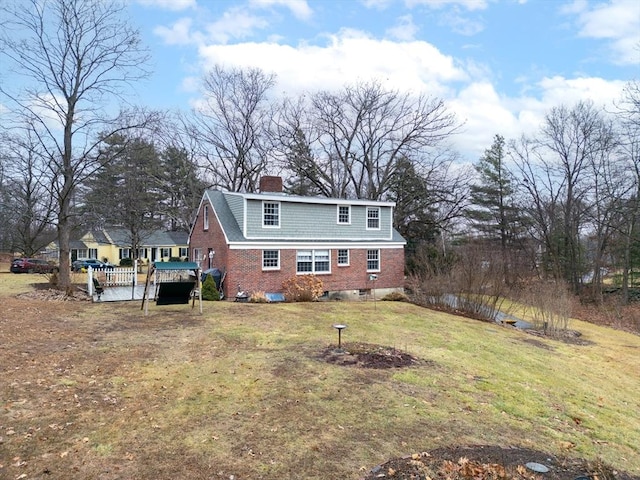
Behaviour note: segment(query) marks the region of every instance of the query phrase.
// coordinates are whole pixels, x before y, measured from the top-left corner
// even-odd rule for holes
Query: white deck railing
[[[95,271],[90,266],[87,270],[87,287],[90,295],[94,295],[94,287],[93,280],[94,275],[104,287],[121,286],[128,286],[137,285],[137,259],[134,263],[133,267],[127,268],[115,268],[111,270],[101,270]],[[100,279],[95,273],[100,272]],[[103,273],[105,277],[101,277]]]

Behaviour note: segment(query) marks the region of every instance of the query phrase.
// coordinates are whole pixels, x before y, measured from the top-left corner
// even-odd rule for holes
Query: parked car
[[[73,262],[72,265],[72,270],[76,272],[82,271],[86,271],[90,267],[95,270],[113,270],[115,265],[95,259],[81,259]]]
[[[14,273],[51,273],[56,272],[59,270],[58,266],[54,264],[41,259],[27,258],[19,258],[13,260],[11,264],[10,271]]]

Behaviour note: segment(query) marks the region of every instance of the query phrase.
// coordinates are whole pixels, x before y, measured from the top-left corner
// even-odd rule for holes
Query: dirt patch
[[[39,288],[33,291],[24,293],[17,295],[17,298],[22,299],[32,299],[46,301],[91,301],[91,297],[84,291],[77,289],[75,289],[70,295],[60,290],[49,288]]]
[[[592,345],[593,342],[584,339],[579,331],[569,329],[556,331],[551,333],[546,333],[542,330],[530,329],[526,329],[525,332],[531,335],[542,338],[546,338],[563,342],[568,344],[585,346],[586,345]]]
[[[407,367],[419,364],[420,360],[407,353],[391,347],[379,345],[363,343],[346,343],[339,349],[335,346],[331,346],[322,351],[319,357],[325,362],[346,366],[353,366],[365,368],[380,369],[396,368]]]
[[[453,480],[472,479],[476,480],[501,479],[540,480],[630,480],[637,478],[598,462],[590,462],[580,459],[559,458],[547,453],[530,449],[513,447],[507,448],[495,446],[456,446],[448,448],[441,448],[390,460],[371,469],[361,480],[377,480],[381,479],[404,480],[433,480],[444,479]],[[549,470],[543,473],[537,473],[541,467]]]

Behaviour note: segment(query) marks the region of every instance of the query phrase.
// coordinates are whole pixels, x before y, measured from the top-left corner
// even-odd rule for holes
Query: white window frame
[[[281,206],[281,202],[277,201],[267,200],[262,200],[262,224],[263,228],[280,228]],[[275,220],[277,220],[277,224],[266,224],[267,219],[267,215],[270,215],[276,217]],[[277,213],[267,213],[266,209],[268,205],[275,205],[277,209]]]
[[[381,226],[381,211],[380,207],[366,207],[366,230],[380,230]],[[370,220],[377,220],[377,227],[370,227]],[[369,215],[374,212],[377,212],[377,214],[374,218]]]
[[[338,249],[337,252],[337,257],[336,262],[337,260],[337,266],[349,266],[350,264],[350,253],[349,249]],[[341,252],[346,252],[346,262],[342,261],[341,263]]]
[[[380,249],[367,249],[366,257],[367,267],[367,272],[379,272],[380,270],[381,263],[380,254]],[[370,268],[370,263],[368,263],[373,261],[375,261],[378,265],[374,268]],[[375,259],[371,257],[371,253],[372,253],[375,252]]]
[[[184,257],[188,257],[188,247],[179,247],[179,257],[184,258]]]
[[[172,251],[171,247],[160,247],[160,257],[163,258],[170,258],[172,255]],[[164,254],[167,253],[167,255]]]
[[[327,249],[318,249],[316,250],[310,249],[308,250],[300,250],[296,251],[296,274],[300,275],[315,274],[320,275],[327,274],[331,274],[331,250]],[[302,253],[309,254],[311,258],[310,262],[311,264],[311,270],[307,271],[299,271],[299,255]],[[321,255],[328,260],[328,270],[317,270],[316,265],[321,261],[316,258]],[[306,260],[305,263],[309,263]]]
[[[192,261],[199,263],[202,261],[202,249],[200,248],[193,248],[192,251]]]
[[[209,229],[209,218],[208,205],[204,205],[203,216],[203,228],[205,231]]]
[[[129,248],[120,248],[119,251],[119,259],[131,258],[131,249]]]
[[[350,225],[351,223],[351,206],[349,205],[338,205],[337,208],[337,224],[342,225]],[[347,221],[341,221],[341,209],[343,209],[346,208],[347,210]]]
[[[280,250],[274,249],[266,249],[262,251],[262,270],[280,270]],[[272,258],[267,259],[265,256],[266,251],[267,252],[276,252],[276,256],[275,261],[276,261],[276,265],[265,265],[265,260],[275,260]]]

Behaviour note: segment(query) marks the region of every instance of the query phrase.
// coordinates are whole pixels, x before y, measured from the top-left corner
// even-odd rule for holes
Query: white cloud
[[[519,123],[515,113],[508,108],[508,102],[499,96],[493,85],[487,82],[474,82],[462,89],[455,98],[446,103],[457,116],[459,121],[464,122],[463,131],[455,139],[456,145],[471,162],[477,160],[490,145],[494,136],[498,133],[506,138],[511,138],[519,135]]]
[[[245,9],[236,7],[225,11],[221,18],[215,22],[208,24],[206,28],[207,35],[210,40],[214,42],[225,43],[232,39],[239,39],[251,37],[256,31],[267,27],[268,23],[266,19],[252,14]]]
[[[472,36],[484,30],[484,24],[480,21],[468,17],[460,13],[458,8],[456,8],[451,11],[443,14],[440,18],[439,23],[449,26],[453,32],[466,36]]]
[[[405,0],[406,5],[410,8],[421,5],[436,9],[443,8],[449,6],[458,6],[470,11],[479,10],[483,10],[487,8],[488,4],[487,0]]]
[[[196,33],[192,34],[191,31],[192,23],[192,19],[184,17],[178,20],[172,25],[170,27],[162,26],[158,26],[154,28],[154,35],[155,34],[162,38],[165,43],[171,45],[185,45],[193,43],[197,43],[201,39],[201,35]]]
[[[386,31],[387,36],[397,40],[404,41],[409,41],[414,39],[416,34],[418,31],[418,27],[414,24],[413,19],[411,15],[405,15],[398,18],[395,25]]]
[[[191,8],[196,8],[196,0],[137,0],[138,3],[146,7],[154,7],[163,9],[167,10],[178,11],[185,10]]]
[[[613,101],[619,99],[625,82],[621,81],[610,81],[594,77],[584,77],[569,79],[558,76],[553,77],[545,77],[538,83],[538,87],[542,90],[540,97],[543,103],[549,107],[563,105],[572,106],[580,100],[588,99],[593,101],[595,106],[611,105]]]
[[[379,10],[384,10],[392,4],[394,0],[360,0],[363,6],[367,8],[371,8]]]
[[[600,39],[609,41],[609,47],[613,56],[612,62],[623,65],[629,65],[640,64],[640,3],[636,0],[611,0],[606,3],[590,4],[583,0],[577,0],[563,7],[562,12],[566,14],[576,15],[576,21],[579,27],[579,35],[582,37]]]
[[[294,46],[271,43],[239,43],[227,45],[201,45],[199,52],[203,68],[208,69],[218,63],[226,66],[255,67],[277,75],[278,84],[274,91],[276,97],[283,94],[296,95],[309,91],[338,89],[358,81],[379,80],[385,88],[427,94],[441,98],[465,125],[462,133],[454,138],[455,146],[467,161],[476,161],[490,145],[495,134],[501,134],[507,139],[536,134],[546,113],[553,107],[563,104],[573,106],[578,100],[591,99],[597,107],[609,105],[618,98],[623,87],[623,81],[609,81],[595,77],[566,78],[557,76],[529,79],[520,94],[509,97],[498,92],[491,70],[484,64],[471,61],[462,62],[444,54],[431,44],[418,40],[398,42],[387,39],[376,39],[361,31],[345,29],[327,36],[325,44],[301,44]]]
[[[282,6],[290,10],[295,17],[302,20],[308,20],[312,17],[313,13],[306,0],[250,0],[250,4],[255,7],[262,8],[267,8],[273,6]]]
[[[290,93],[297,93],[303,90],[334,89],[359,80],[367,81],[376,78],[389,88],[427,93],[438,96],[443,96],[451,91],[447,83],[466,80],[466,73],[454,63],[452,58],[441,53],[429,43],[423,41],[399,42],[373,39],[361,32],[352,30],[342,30],[337,34],[328,36],[328,43],[322,46],[303,44],[296,47],[285,45],[258,43],[248,43],[229,45],[211,45],[199,49],[206,68],[210,68],[217,63],[247,67],[252,66],[278,75],[279,88]]]

